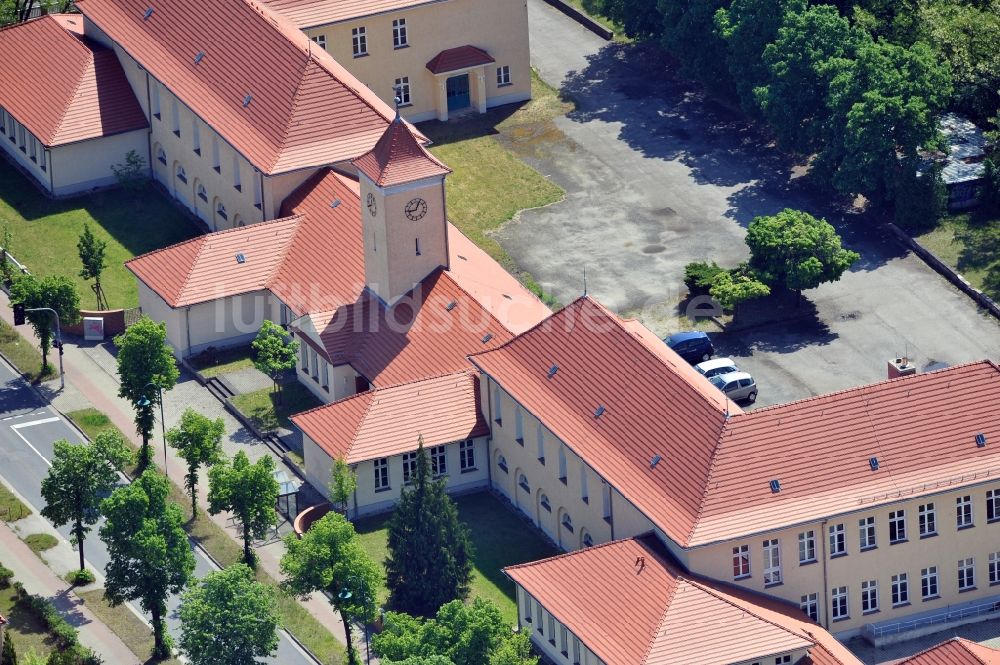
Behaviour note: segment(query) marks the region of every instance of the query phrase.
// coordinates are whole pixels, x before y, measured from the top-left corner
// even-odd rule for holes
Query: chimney
[[[903,376],[907,376],[916,374],[916,368],[907,357],[901,357],[888,362],[887,367],[887,373],[889,380]]]

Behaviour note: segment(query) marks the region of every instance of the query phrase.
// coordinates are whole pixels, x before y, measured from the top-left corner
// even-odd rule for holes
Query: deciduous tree
[[[10,298],[12,303],[21,303],[27,308],[49,308],[58,313],[61,327],[79,322],[79,297],[74,283],[67,277],[56,275],[41,277],[33,275],[19,275],[10,287]],[[42,373],[48,371],[48,353],[52,345],[56,322],[50,311],[44,311],[27,312],[26,316],[40,341],[42,360]]]
[[[89,224],[85,223],[84,228],[77,245],[79,255],[82,265],[82,270],[78,273],[85,280],[94,279],[93,289],[97,297],[97,309],[107,309],[107,303],[102,291],[100,279],[103,271],[106,266],[105,252],[106,248],[106,241],[96,238],[90,230]]]
[[[355,472],[346,462],[343,457],[334,458],[331,470],[331,480],[329,485],[330,499],[335,509],[346,515],[350,499],[357,487],[357,480]]]
[[[141,608],[150,614],[153,626],[154,643],[153,658],[169,657],[171,641],[163,622],[167,597],[181,591],[191,578],[195,564],[192,550],[182,527],[183,517],[181,509],[168,501],[169,479],[150,468],[129,485],[118,488],[102,503],[101,510],[107,520],[100,530],[100,536],[107,546],[110,560],[106,568],[105,596],[113,607],[127,601],[139,601]]]
[[[396,609],[421,616],[432,616],[444,603],[468,596],[472,572],[473,548],[468,527],[459,520],[457,508],[446,492],[444,482],[432,479],[429,459],[421,439],[416,456],[416,467],[411,479],[412,488],[404,489],[388,527],[388,554],[385,564],[392,605]]]
[[[130,401],[136,413],[135,420],[137,432],[144,440],[138,460],[140,471],[150,463],[149,439],[155,422],[155,409],[162,393],[174,388],[179,374],[174,357],[166,341],[166,326],[144,316],[114,340],[118,350],[119,396]],[[160,390],[154,390],[150,384],[157,386]]]
[[[269,530],[277,524],[277,513],[275,508],[280,488],[278,481],[274,478],[275,460],[266,454],[252,465],[245,453],[241,449],[231,461],[225,460],[209,469],[209,513],[214,514],[224,511],[231,512],[241,526],[244,548],[244,561],[253,568],[257,562],[251,547],[254,540],[265,538]]]
[[[262,325],[252,344],[254,355],[253,361],[256,368],[270,377],[278,392],[278,399],[281,400],[281,388],[279,380],[282,373],[295,367],[300,342],[291,339],[285,330],[268,320],[264,320]]]
[[[827,222],[802,211],[786,209],[776,215],[756,217],[749,226],[746,242],[751,252],[750,267],[762,281],[771,286],[796,291],[813,288],[824,282],[835,281],[861,256],[857,253],[842,248],[841,241],[834,228]]]
[[[183,412],[179,426],[168,430],[166,434],[167,442],[178,451],[178,455],[187,462],[188,470],[185,480],[185,486],[191,496],[192,514],[197,513],[197,487],[200,467],[213,465],[221,460],[221,441],[225,432],[224,421],[220,418],[213,420],[200,414],[189,407]]]
[[[72,444],[65,440],[54,442],[54,452],[48,474],[41,484],[41,494],[46,504],[40,513],[57,527],[72,523],[73,542],[78,546],[80,571],[85,570],[84,541],[92,526],[98,521],[102,498],[118,484],[119,472],[133,461],[133,453],[118,430],[111,429],[100,433],[92,443]]]
[[[401,613],[387,612],[384,630],[373,637],[373,644],[382,662],[388,665],[400,665],[404,663],[431,663],[446,662],[455,665],[535,665],[539,659],[532,655],[527,634],[513,634],[495,604],[483,598],[476,598],[470,605],[457,600],[444,604],[433,618],[423,620]],[[433,660],[444,657],[446,661]]]
[[[242,665],[258,662],[256,658],[270,656],[277,646],[279,619],[277,600],[274,589],[257,581],[249,567],[243,564],[235,564],[223,570],[211,572],[184,593],[179,611],[181,626],[180,650],[192,665]]]
[[[285,539],[286,552],[281,560],[281,570],[286,576],[285,586],[295,595],[305,596],[317,591],[326,592],[333,608],[341,614],[347,636],[349,665],[358,665],[358,659],[352,638],[351,621],[373,621],[376,611],[375,597],[382,578],[381,569],[367,554],[357,539],[353,525],[342,515],[332,512],[314,522],[301,539],[290,533]]]

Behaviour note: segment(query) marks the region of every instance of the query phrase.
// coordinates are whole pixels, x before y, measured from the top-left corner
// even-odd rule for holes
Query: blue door
[[[447,79],[446,83],[447,103],[448,111],[456,111],[470,106],[469,77],[467,73],[462,75],[451,77]]]

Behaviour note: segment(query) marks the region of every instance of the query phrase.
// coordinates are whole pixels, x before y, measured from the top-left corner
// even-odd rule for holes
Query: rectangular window
[[[175,135],[179,137],[180,135],[180,123],[179,106],[176,100],[171,101],[172,121],[172,130]]]
[[[29,157],[32,161],[36,161],[36,140],[33,135],[30,135],[28,143],[29,149],[28,151]]]
[[[548,633],[549,641],[552,645],[555,645],[555,622],[554,617],[550,612],[548,615],[548,624],[547,629]]]
[[[438,446],[430,449],[431,469],[433,476],[438,477],[445,475],[447,472],[447,467],[446,450],[445,446]]]
[[[905,541],[906,539],[906,533],[905,510],[898,510],[889,512],[889,538],[890,544]]]
[[[321,386],[329,393],[329,365],[324,359],[320,359],[321,367]]]
[[[776,657],[774,661],[774,665],[787,665],[791,663],[791,655],[789,654]]]
[[[468,439],[460,443],[460,470],[463,472],[475,470],[476,466],[474,440]]]
[[[1000,490],[987,490],[986,495],[986,509],[988,522],[991,522],[1000,519]]]
[[[402,454],[403,482],[405,484],[410,484],[415,476],[417,467],[417,454],[414,452],[411,452]]]
[[[956,497],[956,523],[958,529],[967,528],[973,526],[973,510],[971,496],[967,496]]]
[[[829,548],[831,557],[846,554],[846,543],[845,528],[844,524],[829,525]]]
[[[992,585],[1000,583],[1000,552],[993,552],[995,553],[990,553],[988,561],[988,569],[989,583]]]
[[[862,614],[865,614],[877,612],[879,608],[878,599],[877,580],[869,580],[867,581],[862,581],[861,588]]]
[[[379,458],[374,460],[374,469],[375,491],[379,491],[389,489],[389,477],[388,458]]]
[[[394,48],[400,48],[408,46],[408,39],[406,22],[406,18],[394,19],[392,23],[393,37],[393,42]]]
[[[528,623],[532,623],[532,598],[527,592],[522,590],[524,602],[523,616],[524,620]]]
[[[524,434],[523,431],[523,413],[521,407],[515,404],[515,437],[518,442],[523,445]]]
[[[323,50],[327,50],[327,43],[326,36],[323,34],[312,37],[312,41],[322,48]]]
[[[580,639],[573,635],[573,665],[581,665],[581,644]]]
[[[733,578],[737,579],[748,578],[751,574],[749,545],[740,545],[733,548]]]
[[[43,145],[40,145],[39,160],[39,165],[42,170],[46,170],[46,151]]]
[[[352,45],[354,58],[367,55],[367,46],[366,27],[357,27],[352,29]]]
[[[587,467],[581,459],[580,471],[581,499],[584,503],[589,503],[588,480],[588,474]]]
[[[212,163],[213,168],[217,173],[221,173],[221,169],[220,152],[218,139],[213,136],[212,141]]]
[[[564,625],[560,624],[560,650],[563,656],[568,656],[568,633],[567,629]]]
[[[923,601],[939,597],[938,588],[938,573],[936,565],[921,570],[921,593]]]
[[[399,101],[399,106],[406,106],[411,104],[411,96],[410,85],[408,77],[395,78],[394,85],[394,92]]]
[[[241,177],[241,173],[239,157],[236,155],[234,155],[232,160],[233,170],[233,184],[234,188],[238,191],[242,191]]]
[[[859,520],[859,537],[860,541],[859,546],[862,551],[876,547],[876,535],[875,518],[872,516]]]
[[[975,581],[974,558],[965,558],[958,561],[957,574],[958,572],[958,587],[960,591],[975,589]]]
[[[494,394],[494,415],[493,413],[494,420],[498,425],[502,425],[502,401],[500,391],[498,388]]]
[[[193,150],[197,155],[201,156],[200,130],[197,118],[192,119],[192,136]]]
[[[781,583],[782,579],[781,575],[779,541],[777,539],[767,539],[763,541],[763,552],[764,556],[763,569],[763,577],[765,586],[777,584]]]
[[[253,179],[253,185],[254,205],[258,210],[262,209],[262,191],[261,176],[255,172]]]
[[[834,621],[843,620],[849,618],[849,603],[848,588],[845,586],[833,588],[831,596],[831,616]]]
[[[610,522],[612,518],[611,488],[609,484],[602,481],[602,516],[604,520]]]
[[[892,603],[894,607],[909,604],[908,576],[907,572],[892,576],[891,581],[891,587]]]
[[[307,346],[300,344],[299,349],[300,370],[307,372],[308,364]]]
[[[309,352],[310,355],[309,360],[311,372],[311,376],[313,380],[318,382],[319,374],[318,361],[318,357],[316,351],[310,347]]]
[[[508,65],[498,66],[496,70],[498,87],[503,86],[511,85],[510,70]]]
[[[936,535],[936,511],[933,503],[929,503],[918,506],[918,529],[920,537],[926,537]]]
[[[563,484],[567,484],[567,459],[564,445],[559,443],[558,454],[559,479]]]
[[[19,136],[18,145],[22,152],[24,152],[26,147],[26,134],[24,125],[19,125]]]
[[[799,558],[800,564],[812,562],[816,561],[816,547],[814,531],[810,530],[798,534]]]
[[[540,603],[536,602],[535,606],[536,608],[536,629],[539,634],[543,634],[543,611]]]
[[[813,622],[818,622],[819,618],[818,607],[818,593],[812,593],[810,594],[801,596],[800,603],[800,608]]]
[[[161,120],[160,96],[159,85],[154,81],[150,81],[150,91],[152,114],[157,120]]]
[[[542,425],[539,423],[536,429],[537,453],[537,458],[540,463],[544,465],[545,461],[544,433]]]

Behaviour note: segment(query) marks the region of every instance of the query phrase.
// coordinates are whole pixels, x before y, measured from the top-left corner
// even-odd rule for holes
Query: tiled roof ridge
[[[706,503],[705,498],[712,484],[714,475],[721,449],[724,443],[726,428],[729,419],[727,419],[720,431],[710,457],[706,479],[699,496],[698,509],[691,526],[685,538],[685,542],[690,542],[699,525],[705,510]]]
[[[311,221],[306,213],[296,213],[296,214],[278,219],[285,220],[298,218],[298,222],[296,225],[291,237],[281,251],[280,255],[275,263],[271,273],[266,279],[264,283],[266,288],[270,290],[276,277],[278,276],[284,266],[285,261],[293,246],[306,223]]]
[[[328,53],[323,49],[318,48],[314,49],[310,44],[308,54],[308,60],[312,61],[318,64],[328,76],[332,77],[350,91],[355,97],[361,101],[376,113],[384,118],[391,123],[392,121],[358,90],[340,77],[338,72],[334,71],[330,65],[330,61],[342,68],[344,67],[338,62]],[[314,56],[314,50],[319,57]],[[298,97],[298,88],[296,92]],[[344,72],[348,71],[344,68]]]
[[[524,568],[528,568],[580,554],[582,552],[591,552],[615,546],[619,546],[630,541],[635,541],[648,550],[642,543],[640,539],[643,534],[639,534],[641,535],[622,538],[595,545],[581,550],[568,551],[548,557],[505,567],[503,570],[515,570]]]
[[[581,296],[558,310],[553,312],[520,334],[512,337],[503,343],[491,349],[486,349],[473,353],[468,354],[467,357],[474,363],[471,359],[476,356],[483,355],[499,351],[510,345],[523,336],[530,334],[542,326],[556,317],[560,316],[570,308],[574,306],[588,296]]]
[[[74,39],[86,52],[81,70],[75,78],[75,84],[73,93],[68,97],[66,106],[61,111],[60,117],[55,129],[51,138],[53,141],[59,135],[68,115],[73,103],[77,98],[83,85],[83,80],[89,66],[94,67],[96,76],[96,64],[93,50],[89,49],[80,39]],[[65,30],[60,24],[59,29]]]
[[[729,419],[747,419],[756,415],[768,413],[779,410],[826,398],[837,397],[847,394],[861,392],[866,389],[884,386],[895,382],[921,380],[925,377],[935,376],[960,369],[966,369],[980,365],[989,365],[1000,374],[1000,365],[990,359],[971,361],[933,370],[879,381],[803,398],[787,402],[765,406],[731,415]]]
[[[675,595],[676,595],[679,585],[677,582],[684,580],[678,576],[677,580],[669,591],[662,613],[654,631],[650,637],[648,644],[641,661],[642,665],[648,663],[649,657],[660,633],[661,629],[664,625]]]
[[[462,293],[478,304],[489,317],[494,321],[503,329],[512,335],[512,339],[516,336],[513,331],[508,328],[498,317],[494,316],[493,312],[469,291],[463,287],[459,279],[452,275],[450,269],[444,269],[441,276],[447,276],[451,283]]]
[[[937,643],[906,658],[900,661],[900,665],[904,665],[907,663],[913,662],[918,658],[937,649],[950,642],[954,642],[971,656],[984,665],[987,665],[986,661],[982,660],[977,653],[967,647],[967,643],[972,642],[958,636],[953,636],[947,640]]]
[[[817,646],[820,644],[812,634],[804,629],[800,632],[782,624],[766,618],[762,616],[758,613],[725,597],[708,585],[693,578],[679,573],[678,579],[689,583],[706,593],[727,604],[763,622],[776,627],[786,632],[794,635],[798,637],[804,637]],[[788,602],[781,599],[773,598],[781,602]],[[793,606],[789,604],[790,609]]]

